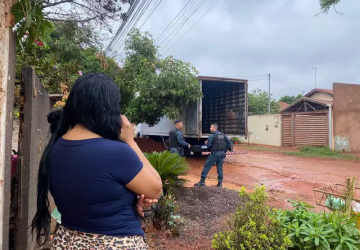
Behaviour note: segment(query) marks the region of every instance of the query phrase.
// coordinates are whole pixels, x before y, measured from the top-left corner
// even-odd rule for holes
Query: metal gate
[[[328,112],[320,111],[322,112],[293,113],[291,114],[283,114],[282,119],[282,142],[283,146],[302,146],[306,145],[313,146],[328,146],[328,138],[329,133],[328,120]]]
[[[292,126],[292,115],[283,115],[282,118],[282,142],[283,146],[292,146],[293,144],[292,133],[293,135]]]

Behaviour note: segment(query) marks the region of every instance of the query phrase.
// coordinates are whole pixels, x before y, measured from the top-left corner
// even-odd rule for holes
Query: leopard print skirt
[[[70,230],[62,226],[60,226],[54,237],[52,246],[52,250],[116,250],[149,250],[145,242],[143,237],[139,236],[121,237],[108,236],[104,235],[91,234],[75,231]]]

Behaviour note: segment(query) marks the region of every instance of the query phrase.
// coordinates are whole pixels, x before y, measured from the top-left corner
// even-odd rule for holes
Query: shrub
[[[319,249],[354,250],[359,249],[360,245],[360,233],[356,226],[357,216],[353,215],[350,216],[340,211],[336,211],[332,213],[315,213],[309,209],[314,208],[304,202],[291,200],[290,201],[295,209],[293,210],[278,211],[278,218],[282,223],[284,227],[288,230],[288,236],[292,243],[289,249],[306,249],[315,250]]]
[[[184,184],[187,180],[176,178],[182,175],[186,175],[189,168],[187,163],[185,159],[177,154],[168,151],[164,151],[160,153],[156,152],[150,153],[146,153],[145,155],[149,161],[159,174],[162,180],[164,187],[168,187],[174,185],[180,185]]]
[[[287,236],[287,231],[281,224],[277,217],[277,211],[270,209],[266,204],[267,196],[264,186],[260,187],[257,187],[253,193],[247,193],[244,187],[242,188],[239,195],[244,203],[244,206],[239,206],[236,213],[229,219],[230,231],[222,232],[215,235],[212,243],[214,249],[226,250],[227,249],[233,250],[242,249],[240,250],[264,249],[268,250],[273,249],[283,250],[288,248],[290,241]]]
[[[178,207],[176,204],[175,197],[172,191],[170,189],[167,194],[163,197],[160,199],[158,203],[152,205],[153,215],[152,222],[153,220],[153,226],[157,229],[159,230],[164,229],[170,229],[173,233],[174,234],[178,235],[178,229],[183,223],[181,216],[175,214],[178,209]]]
[[[234,144],[240,144],[241,142],[241,140],[237,137],[232,137],[231,140]]]

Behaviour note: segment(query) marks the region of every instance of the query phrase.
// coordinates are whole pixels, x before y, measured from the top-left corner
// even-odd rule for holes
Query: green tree
[[[248,111],[249,115],[256,115],[267,114],[268,112],[268,104],[269,96],[267,92],[259,89],[257,89],[252,91],[252,92],[248,94]],[[279,104],[276,100],[272,99],[271,98],[270,105],[270,111],[273,115],[273,113],[278,113],[280,109],[280,105]]]
[[[321,9],[324,13],[328,13],[328,12],[331,7],[336,7],[334,6],[340,2],[340,0],[320,0],[320,5]]]
[[[47,42],[50,40],[49,36],[52,26],[50,22],[61,24],[65,22],[75,22],[82,26],[83,29],[94,34],[96,28],[107,29],[111,34],[111,25],[114,21],[125,20],[127,19],[126,14],[122,13],[122,9],[117,2],[117,0],[105,0],[101,1],[93,0],[80,0],[76,1],[72,0],[58,0],[46,1],[24,0],[17,0],[12,10],[13,18],[13,22],[19,43],[26,43],[32,45],[40,42],[47,46]],[[128,3],[131,5],[135,4],[133,0],[121,0],[122,4]]]
[[[201,87],[196,76],[198,72],[190,63],[186,63],[171,56],[163,59],[158,55],[158,49],[149,33],[142,33],[138,30],[134,30],[128,37],[125,47],[125,52],[126,56],[121,73],[121,77],[118,81],[124,96],[122,102],[124,113],[135,123],[145,122],[151,125],[156,124],[160,119],[164,115],[172,119],[176,118],[180,112],[182,108],[192,102],[196,102],[202,95]]]
[[[113,59],[105,57],[96,46],[94,42],[93,34],[81,28],[77,22],[67,22],[56,26],[50,34],[51,38],[48,44],[48,48],[39,45],[33,46],[30,44],[25,44],[17,47],[17,53],[16,68],[17,78],[20,79],[20,72],[22,67],[27,66],[33,66],[45,87],[49,93],[61,93],[60,85],[64,84],[71,88],[71,86],[79,76],[79,71],[83,73],[96,72],[102,72],[108,74],[114,79],[119,77],[120,68]]]
[[[281,97],[279,100],[279,102],[283,102],[289,104],[289,105],[295,102],[303,97],[303,96],[304,95],[300,94],[296,96],[290,96],[286,95]]]

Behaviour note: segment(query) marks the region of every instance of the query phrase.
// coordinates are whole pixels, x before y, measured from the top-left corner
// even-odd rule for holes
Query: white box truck
[[[203,97],[197,102],[182,108],[178,118],[182,120],[184,124],[183,133],[186,141],[193,145],[202,145],[210,134],[210,127],[212,123],[217,123],[220,131],[224,133],[229,137],[247,136],[247,123],[248,103],[247,99],[248,85],[248,80],[231,78],[217,77],[199,76],[199,83],[202,87]],[[165,142],[168,138],[170,130],[174,128],[173,121],[164,116],[156,125],[151,127],[143,123],[137,125],[137,135],[141,137],[148,137],[157,141],[161,141]]]

